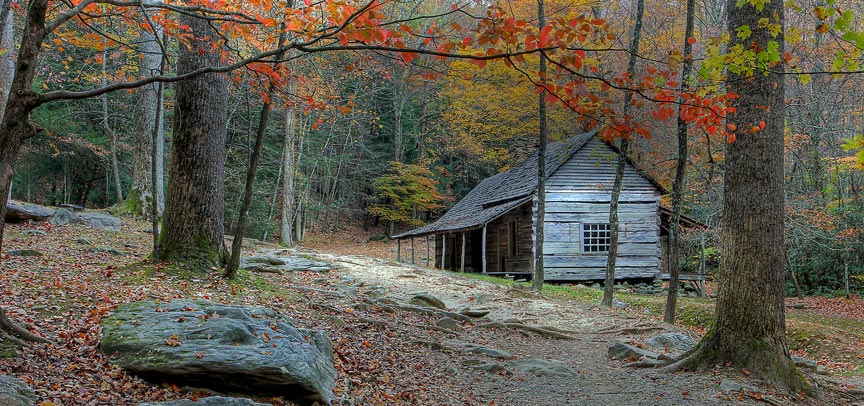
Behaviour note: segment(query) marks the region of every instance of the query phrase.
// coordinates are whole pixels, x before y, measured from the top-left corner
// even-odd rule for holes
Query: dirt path
[[[545,297],[526,291],[423,267],[400,264],[380,259],[354,255],[336,255],[312,251],[304,252],[342,267],[335,272],[343,282],[378,290],[385,289],[394,301],[404,302],[416,293],[426,292],[442,300],[450,310],[457,312],[465,308],[489,310],[488,320],[518,319],[526,323],[548,326],[567,331],[574,338],[568,340],[542,337],[508,330],[482,328],[463,324],[448,342],[467,342],[509,352],[517,359],[541,359],[564,362],[576,372],[571,376],[539,376],[529,373],[505,371],[490,372],[474,369],[475,364],[490,362],[486,357],[468,356],[454,352],[429,350],[440,365],[447,365],[446,372],[450,377],[446,384],[452,388],[453,397],[436,399],[439,405],[463,404],[465,392],[485,404],[506,405],[595,405],[746,404],[753,399],[734,392],[730,393],[720,391],[722,377],[684,373],[668,374],[653,370],[627,368],[618,361],[610,361],[605,354],[611,342],[638,340],[639,336],[601,333],[635,325],[655,333],[665,328],[659,322],[622,318],[622,314],[597,306]]]

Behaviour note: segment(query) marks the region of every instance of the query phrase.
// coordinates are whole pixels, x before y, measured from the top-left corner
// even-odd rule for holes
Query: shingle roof
[[[532,198],[533,193],[537,186],[537,169],[538,155],[535,151],[522,165],[510,170],[490,177],[482,181],[437,221],[428,225],[392,236],[396,239],[415,237],[449,231],[465,230],[479,228]],[[575,153],[591,140],[595,132],[575,136],[569,139],[548,145],[545,162],[547,178],[552,174]]]

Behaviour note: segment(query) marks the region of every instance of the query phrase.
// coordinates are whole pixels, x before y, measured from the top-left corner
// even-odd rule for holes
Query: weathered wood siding
[[[530,264],[532,252],[532,204],[528,202],[497,219],[487,224],[487,272],[530,272]],[[442,261],[442,244],[446,237],[446,247],[444,269],[459,270],[461,265],[462,232],[435,235],[435,268],[441,268]],[[481,255],[482,239],[482,230],[473,230],[466,232],[466,241],[465,270],[472,272],[482,272],[482,259]],[[511,221],[516,223],[516,252],[514,256],[510,252],[510,233],[509,229]]]
[[[547,181],[544,252],[545,280],[587,280],[604,278],[607,256],[605,252],[597,253],[583,252],[582,231],[585,224],[608,224],[611,193],[615,175],[616,155],[614,151],[599,140],[592,140],[558,169]],[[619,200],[619,250],[616,265],[616,279],[633,278],[650,278],[659,274],[661,263],[659,236],[660,227],[659,206],[659,190],[628,164],[625,174],[623,187]]]

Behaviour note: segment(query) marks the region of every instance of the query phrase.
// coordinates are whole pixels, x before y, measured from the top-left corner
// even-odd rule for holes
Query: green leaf
[[[735,29],[736,31],[736,37],[742,39],[740,40],[745,40],[750,37],[751,33],[751,29],[750,29],[749,25],[743,25]]]

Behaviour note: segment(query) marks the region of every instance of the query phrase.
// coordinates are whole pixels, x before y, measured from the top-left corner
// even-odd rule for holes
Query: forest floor
[[[221,302],[267,306],[290,316],[298,326],[325,330],[333,341],[338,372],[335,405],[519,405],[820,404],[854,404],[863,400],[864,324],[861,300],[807,298],[788,309],[790,346],[798,353],[818,360],[831,375],[805,375],[820,389],[818,398],[773,394],[742,371],[721,367],[706,373],[667,373],[652,369],[633,369],[606,357],[607,348],[616,341],[640,344],[645,338],[667,329],[697,337],[711,318],[711,300],[686,298],[681,301],[681,323],[672,327],[659,321],[663,298],[625,293],[616,296],[632,305],[624,309],[608,309],[597,306],[598,289],[551,285],[539,296],[518,283],[395,263],[392,243],[368,241],[369,235],[356,230],[310,236],[305,247],[290,250],[291,254],[320,259],[335,264],[336,270],[322,273],[302,272],[279,274],[241,272],[237,280],[227,281],[214,274],[188,274],[179,263],[158,268],[145,263],[152,237],[144,222],[125,219],[122,233],[96,231],[78,226],[51,227],[45,224],[9,225],[3,249],[36,249],[45,256],[3,256],[0,266],[0,303],[12,317],[55,343],[21,348],[0,340],[0,373],[14,375],[35,389],[42,405],[135,405],[139,402],[201,397],[208,393],[170,385],[146,383],[111,365],[108,358],[99,352],[100,322],[117,304],[149,298],[199,297]],[[491,372],[476,369],[477,365],[507,362],[460,350],[470,343],[508,352],[517,359],[539,358],[563,362],[576,370],[573,376],[538,376],[508,369]],[[436,326],[441,316],[398,308],[419,291],[439,297],[451,310],[466,307],[491,311],[484,321],[458,321],[454,331]],[[488,321],[512,319],[563,331],[569,338],[548,338],[516,328],[488,326]],[[275,251],[276,245],[250,242],[245,254]],[[753,390],[727,392],[720,390],[721,381],[736,381]],[[258,398],[280,406],[292,404],[280,398]],[[368,304],[383,297],[393,301],[394,306]]]

